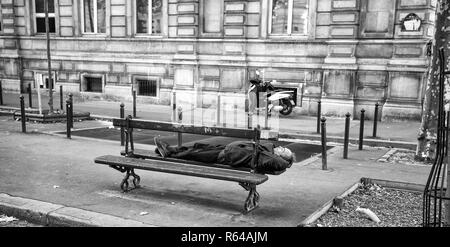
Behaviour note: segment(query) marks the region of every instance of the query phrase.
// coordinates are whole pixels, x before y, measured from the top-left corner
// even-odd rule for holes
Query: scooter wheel
[[[282,99],[280,103],[283,107],[283,109],[279,112],[283,115],[289,115],[293,110],[293,106],[289,99]]]

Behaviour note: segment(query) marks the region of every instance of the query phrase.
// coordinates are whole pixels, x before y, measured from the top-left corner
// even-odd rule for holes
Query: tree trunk
[[[439,67],[438,50],[443,47],[444,49],[446,61],[446,70],[449,70],[450,40],[450,21],[449,16],[450,8],[448,0],[439,0],[436,7],[436,11],[435,34],[431,49],[431,53],[430,64],[428,69],[428,73],[426,89],[423,107],[423,111],[421,124],[418,136],[418,143],[416,153],[416,158],[420,160],[431,161],[435,158],[436,150],[437,125],[438,115],[437,117],[439,99],[438,101],[439,91]]]

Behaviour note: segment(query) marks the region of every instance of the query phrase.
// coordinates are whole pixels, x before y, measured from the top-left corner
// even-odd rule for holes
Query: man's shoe
[[[161,156],[164,158],[169,156],[170,152],[167,148],[168,146],[168,144],[162,141],[161,141],[159,137],[154,137],[154,141]]]

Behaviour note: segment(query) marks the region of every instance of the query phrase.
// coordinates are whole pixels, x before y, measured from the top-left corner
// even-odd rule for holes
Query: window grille
[[[138,79],[137,81],[136,79],[138,89],[137,92],[138,95],[145,96],[149,96],[156,97],[157,95],[157,80],[146,80]]]

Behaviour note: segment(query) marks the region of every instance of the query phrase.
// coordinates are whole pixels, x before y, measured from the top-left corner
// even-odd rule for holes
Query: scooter
[[[295,107],[295,102],[293,101],[293,97],[294,91],[279,90],[275,90],[275,88],[272,83],[276,83],[276,80],[266,81],[259,79],[259,75],[257,73],[257,78],[249,80],[252,85],[247,93],[255,92],[258,96],[258,93],[263,92],[270,92],[270,96],[268,98],[268,113],[270,114],[272,110],[277,111],[283,115],[289,115],[293,110],[294,105]],[[278,105],[273,104],[278,100]]]

